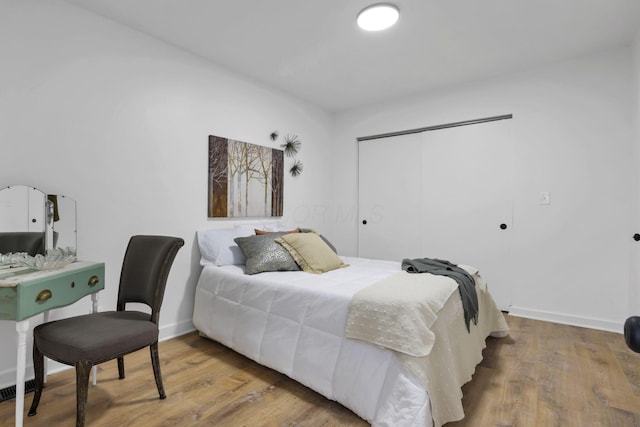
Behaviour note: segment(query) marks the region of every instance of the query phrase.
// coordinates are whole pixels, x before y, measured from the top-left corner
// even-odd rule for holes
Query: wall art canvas
[[[281,150],[216,136],[209,136],[208,201],[208,217],[226,217],[230,218],[247,217],[275,217],[283,215],[284,152]]]

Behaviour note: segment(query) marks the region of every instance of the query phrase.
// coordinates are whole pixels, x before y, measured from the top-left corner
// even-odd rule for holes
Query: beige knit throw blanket
[[[457,291],[457,283],[449,277],[433,275],[428,273],[414,274],[401,271],[356,293],[350,302],[345,337],[363,340],[415,357],[424,357],[430,353],[436,338],[430,328],[436,320],[437,314],[449,298],[453,292]]]

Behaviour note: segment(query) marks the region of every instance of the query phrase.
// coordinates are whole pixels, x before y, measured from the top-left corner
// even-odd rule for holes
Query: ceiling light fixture
[[[357,21],[358,26],[364,30],[369,31],[378,31],[386,29],[395,24],[399,18],[399,9],[395,6],[391,4],[374,4],[364,9],[358,14]]]

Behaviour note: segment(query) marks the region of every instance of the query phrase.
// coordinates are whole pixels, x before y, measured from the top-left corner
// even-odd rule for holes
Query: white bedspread
[[[400,353],[359,340],[347,339],[344,335],[349,304],[355,293],[400,271],[400,263],[343,257],[350,267],[318,275],[301,272],[270,272],[252,276],[244,275],[240,266],[204,267],[197,286],[194,311],[194,324],[200,332],[262,364],[285,374],[331,399],[336,400],[376,426],[422,426],[439,425],[463,417],[460,386],[469,380],[481,359],[486,337],[492,333],[504,335],[509,328],[487,292],[479,290],[480,319],[469,335],[464,324],[461,301],[457,292],[453,292],[442,308],[431,328],[436,338],[426,364],[424,358],[403,357]],[[454,395],[440,392],[436,384],[456,385]],[[485,289],[482,281],[479,288]]]

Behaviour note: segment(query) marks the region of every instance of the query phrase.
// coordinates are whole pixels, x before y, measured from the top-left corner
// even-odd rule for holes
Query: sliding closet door
[[[482,276],[486,280],[499,308],[507,311],[511,301],[511,291],[517,278],[513,277],[511,265],[513,226],[512,214],[513,208],[514,150],[509,131],[510,119],[422,133],[422,206],[421,210],[422,252],[424,256],[446,259],[457,264],[467,264],[479,268]]]
[[[420,217],[421,203],[421,138],[419,134],[410,135],[359,142],[359,257],[385,259],[399,261],[404,257],[420,256],[421,252]]]
[[[443,129],[414,134],[359,142],[359,256],[400,261],[404,258],[425,257],[445,259],[455,263],[472,265],[479,268],[500,308],[507,311],[511,301],[511,290],[515,278],[508,274],[512,244],[513,223],[512,218],[514,163],[514,151],[509,132],[510,119]]]

